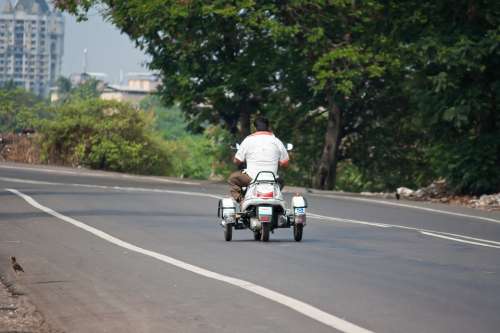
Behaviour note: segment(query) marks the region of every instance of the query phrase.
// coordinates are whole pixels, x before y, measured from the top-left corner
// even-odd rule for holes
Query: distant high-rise
[[[62,62],[64,37],[64,18],[59,12],[51,11],[45,0],[19,0],[15,1],[5,0],[0,0],[0,86],[10,82],[19,87],[23,87],[39,95],[47,96],[50,88],[55,82],[60,74]]]

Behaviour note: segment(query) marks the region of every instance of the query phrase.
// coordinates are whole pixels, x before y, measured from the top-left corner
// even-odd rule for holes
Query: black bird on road
[[[23,272],[24,274],[24,270],[21,266],[16,260],[16,257],[12,256],[11,259],[11,261],[12,267],[16,274],[19,272]]]

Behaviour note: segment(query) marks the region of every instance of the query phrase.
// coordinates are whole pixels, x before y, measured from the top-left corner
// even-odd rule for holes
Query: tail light
[[[272,192],[257,192],[257,197],[260,198],[272,198],[274,197],[274,193]]]
[[[256,187],[255,197],[260,198],[269,199],[274,198],[274,186],[270,184],[259,184]]]

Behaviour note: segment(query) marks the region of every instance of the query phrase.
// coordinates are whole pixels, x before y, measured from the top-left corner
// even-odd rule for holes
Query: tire
[[[271,226],[270,223],[262,223],[262,236],[261,238],[263,242],[267,242],[269,241],[270,229]]]
[[[261,237],[261,232],[259,231],[254,231],[254,240],[256,241],[260,241]]]
[[[231,241],[232,239],[232,235],[233,225],[229,223],[226,223],[224,227],[224,236],[226,241]]]
[[[295,224],[293,228],[294,238],[295,241],[299,242],[302,240],[303,230],[303,224]]]

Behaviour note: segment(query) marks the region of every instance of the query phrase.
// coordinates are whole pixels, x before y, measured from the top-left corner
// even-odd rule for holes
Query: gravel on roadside
[[[18,291],[18,288],[15,283],[8,282],[6,278],[0,275],[0,333],[12,333],[16,332],[31,333],[62,333],[62,331],[52,328],[45,320],[43,316],[29,299],[28,296]]]

